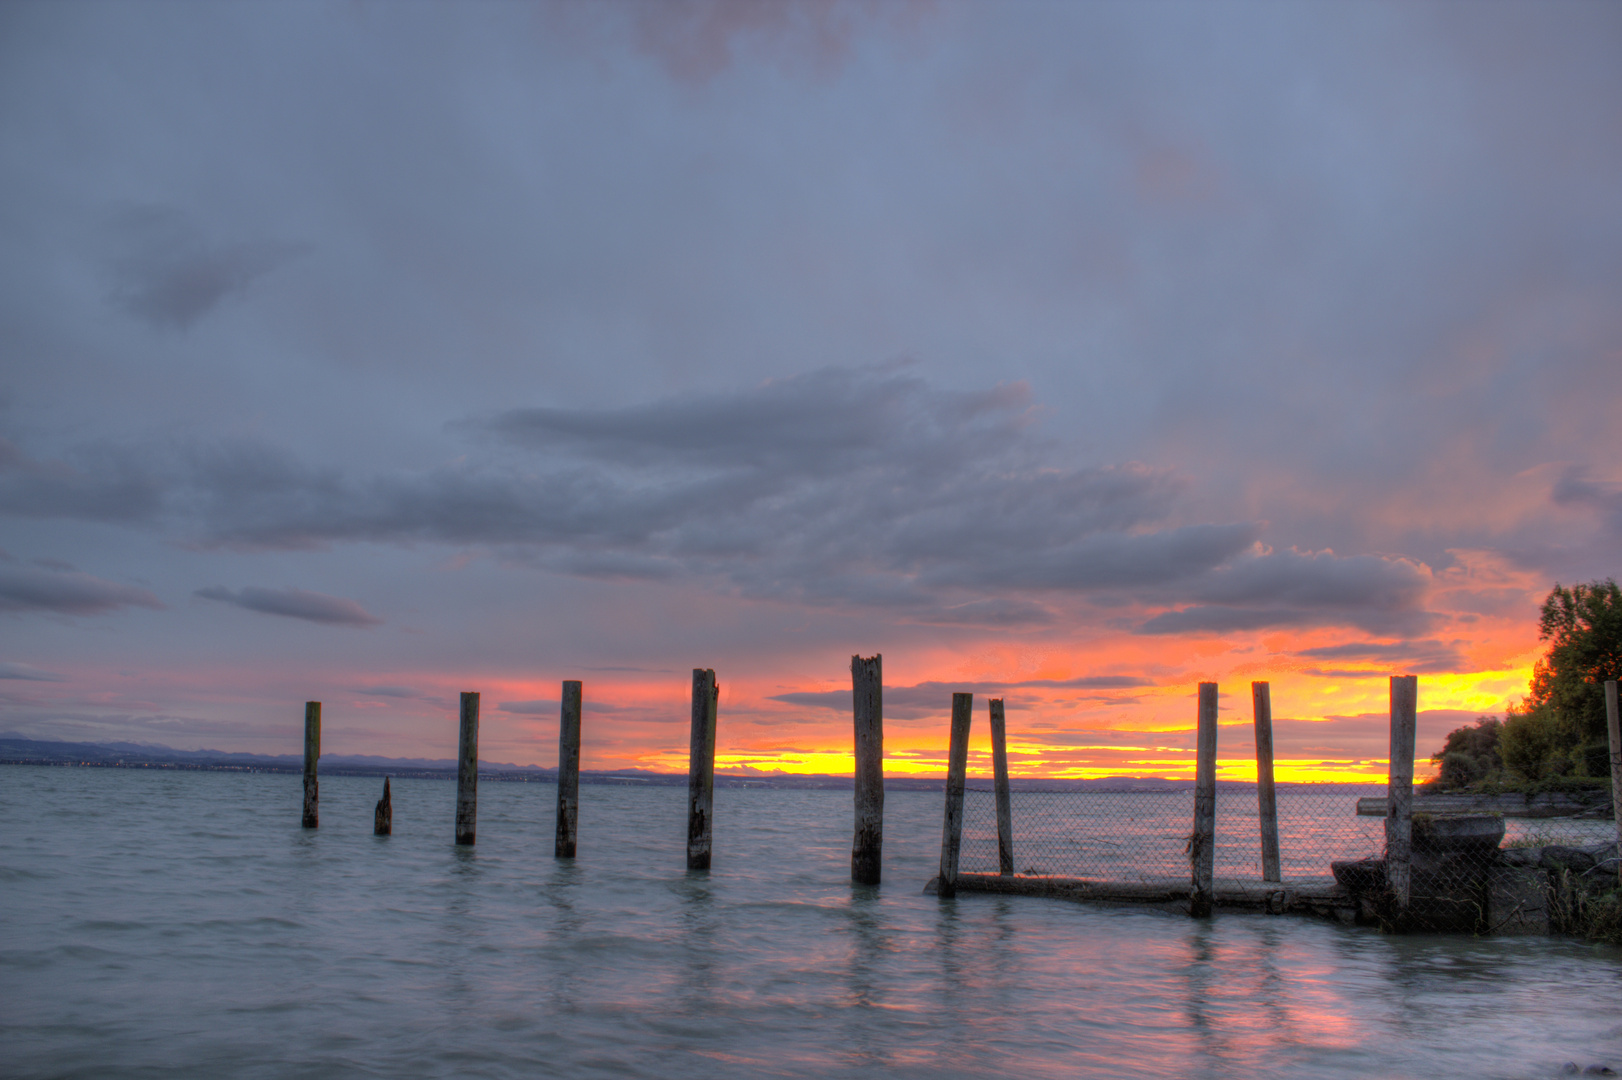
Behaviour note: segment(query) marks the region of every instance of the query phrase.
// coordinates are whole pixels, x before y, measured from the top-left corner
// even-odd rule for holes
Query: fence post
[[[374,815],[374,835],[385,836],[392,834],[392,809],[389,778],[385,776],[385,783],[381,799],[376,804]]]
[[[581,727],[582,683],[576,680],[566,680],[562,682],[559,748],[557,771],[557,806],[555,848],[555,858],[574,858],[576,854]]]
[[[1267,882],[1281,882],[1281,874],[1274,770],[1270,686],[1266,681],[1252,682],[1253,696],[1253,711],[1257,759],[1257,781],[1263,880]]]
[[[875,885],[881,881],[884,799],[883,774],[882,655],[877,654],[867,659],[852,655],[853,707],[855,768],[854,777],[854,833],[851,860],[851,875],[854,882]]]
[[[1190,902],[1190,914],[1195,917],[1207,917],[1211,914],[1214,886],[1215,781],[1218,703],[1218,683],[1201,682],[1198,691],[1197,754],[1193,833],[1190,839],[1189,852],[1193,878]]]
[[[302,826],[306,828],[318,828],[318,759],[320,755],[320,736],[321,702],[306,702],[305,721]]]
[[[1014,862],[1010,789],[1006,748],[1004,703],[1002,699],[991,699],[989,703],[990,727],[993,755],[994,785],[998,838],[999,872],[1003,876],[1014,875]]]
[[[1413,778],[1417,712],[1417,676],[1390,677],[1390,747],[1386,831],[1386,879],[1391,898],[1395,905],[1398,925],[1403,925],[1410,902]]]
[[[938,896],[955,896],[962,833],[964,793],[966,780],[967,745],[972,717],[972,693],[953,693],[947,779],[945,786],[945,804],[938,889]]]
[[[1607,680],[1604,685],[1604,690],[1610,749],[1613,814],[1615,820],[1619,860],[1618,864],[1619,880],[1622,880],[1622,722],[1619,718],[1618,685],[1617,680]]]
[[[476,839],[478,731],[480,694],[476,692],[462,692],[460,699],[460,716],[458,762],[458,781],[455,826],[455,842],[459,845],[474,845]]]
[[[687,866],[688,870],[709,870],[711,863],[714,760],[718,705],[718,686],[713,669],[693,669],[690,743]]]

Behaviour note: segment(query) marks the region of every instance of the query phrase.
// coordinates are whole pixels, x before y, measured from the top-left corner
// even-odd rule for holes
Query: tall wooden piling
[[[304,828],[316,828],[319,824],[318,760],[320,753],[321,702],[306,702],[305,721],[302,822]]]
[[[850,874],[855,883],[877,885],[881,879],[884,796],[883,771],[882,676],[882,655],[876,654],[866,659],[852,655],[851,665],[853,692],[854,746],[854,831]]]
[[[712,669],[693,669],[690,743],[687,863],[688,870],[707,870],[711,867],[714,763],[718,706],[718,685]]]
[[[1014,875],[1014,859],[1010,788],[1006,747],[1004,703],[1002,699],[991,699],[989,703],[990,730],[993,754],[994,788],[998,838],[999,874],[1005,876]]]
[[[1622,856],[1622,720],[1619,716],[1618,685],[1617,680],[1607,680],[1604,685],[1604,693],[1608,727],[1613,808],[1619,856]],[[1622,858],[1619,858],[1618,866],[1619,880],[1622,880]]]
[[[953,693],[947,779],[945,786],[945,803],[938,889],[938,896],[955,896],[962,834],[964,795],[966,780],[967,746],[972,718],[972,693]]]
[[[1390,740],[1386,832],[1386,880],[1399,927],[1403,923],[1410,901],[1414,756],[1417,716],[1417,676],[1390,677]]]
[[[574,858],[576,854],[582,697],[582,682],[574,680],[567,680],[562,682],[559,748],[557,771],[557,804],[555,850],[555,858]]]
[[[1215,799],[1218,700],[1218,683],[1201,682],[1198,691],[1197,752],[1193,832],[1190,838],[1189,849],[1192,877],[1190,912],[1193,917],[1207,917],[1211,913],[1214,891]]]
[[[374,835],[385,836],[392,834],[392,809],[389,778],[386,776],[382,796],[376,805],[374,815]]]
[[[458,764],[458,782],[455,833],[455,842],[459,845],[473,845],[476,840],[478,732],[480,695],[476,692],[462,692],[460,700],[460,718]]]
[[[1269,683],[1264,681],[1252,682],[1253,698],[1253,709],[1257,762],[1257,784],[1263,881],[1281,882],[1281,874],[1274,769],[1274,760]]]

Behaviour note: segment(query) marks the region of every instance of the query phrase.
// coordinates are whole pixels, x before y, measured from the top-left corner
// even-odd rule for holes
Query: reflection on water
[[[1558,940],[1397,937],[1292,918],[1226,915],[1202,923],[1157,911],[1102,909],[1017,897],[922,895],[939,851],[939,795],[895,792],[887,798],[885,884],[873,888],[849,883],[849,792],[717,791],[715,867],[707,874],[684,871],[683,789],[583,788],[579,859],[552,859],[553,787],[489,783],[481,789],[479,845],[452,845],[453,783],[396,781],[394,837],[370,835],[376,780],[324,777],[321,830],[300,829],[298,777],[5,767],[0,777],[0,1043],[6,1076],[749,1076],[1023,1076],[1544,1077],[1568,1060],[1622,1067],[1622,958],[1617,951]]]

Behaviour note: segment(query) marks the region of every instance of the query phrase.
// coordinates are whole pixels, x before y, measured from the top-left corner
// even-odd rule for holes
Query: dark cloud
[[[1140,688],[1154,685],[1151,680],[1135,676],[1089,676],[1063,680],[968,681],[954,682],[931,681],[908,686],[884,686],[883,695],[886,713],[903,719],[950,711],[952,693],[969,693],[988,696],[1003,695],[1010,691],[1024,689],[1079,689],[1106,690]],[[773,696],[769,699],[789,704],[844,712],[852,708],[852,692],[849,688],[829,691],[796,692]]]
[[[107,235],[114,252],[109,261],[112,302],[159,329],[186,329],[228,297],[244,292],[254,281],[307,250],[304,245],[265,240],[211,243],[182,212],[165,206],[128,207],[115,214]]]
[[[1311,648],[1294,652],[1294,656],[1315,660],[1361,661],[1385,665],[1392,670],[1375,672],[1352,669],[1313,669],[1307,673],[1334,677],[1358,677],[1394,673],[1408,673],[1421,674],[1454,672],[1467,670],[1466,661],[1456,646],[1433,638],[1395,643],[1357,642]]]
[[[196,590],[195,595],[207,599],[225,602],[251,611],[294,618],[316,623],[357,627],[368,627],[382,624],[383,620],[371,615],[357,601],[293,588],[274,589],[257,587],[248,587],[234,591],[221,586],[211,586]]]
[[[66,681],[66,676],[33,667],[28,664],[0,662],[0,679],[11,680],[54,682]]]
[[[72,615],[90,615],[107,613],[129,605],[161,610],[165,606],[149,590],[104,580],[82,572],[65,572],[56,570],[0,564],[0,611],[29,612],[49,612]]]
[[[90,446],[80,451],[74,462],[33,460],[12,443],[0,437],[0,514],[26,518],[63,518],[98,521],[125,522],[150,519],[159,512],[166,487],[174,482],[173,471],[149,451],[133,454],[126,450],[103,446]]]
[[[378,686],[356,688],[351,692],[372,697],[386,697],[404,699],[415,699],[421,696],[414,688],[402,686],[384,685]]]

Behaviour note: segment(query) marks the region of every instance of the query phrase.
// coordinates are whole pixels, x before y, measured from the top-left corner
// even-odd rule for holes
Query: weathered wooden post
[[[1619,881],[1622,881],[1622,721],[1619,717],[1618,684],[1616,680],[1607,680],[1604,685],[1604,692],[1608,727],[1611,770],[1613,808],[1619,857],[1618,867]]]
[[[306,828],[315,828],[319,825],[318,760],[320,753],[321,702],[306,702],[305,723],[302,824]]]
[[[562,682],[559,748],[557,771],[557,804],[555,850],[555,858],[574,858],[576,854],[582,695],[582,682],[574,680],[567,680]]]
[[[714,763],[718,706],[718,685],[712,669],[693,669],[689,778],[689,801],[687,855],[687,869],[692,870],[708,870],[711,864]]]
[[[455,828],[455,842],[459,845],[474,845],[476,840],[478,729],[480,695],[476,692],[462,692],[460,700],[460,719],[458,765],[458,783]]]
[[[876,654],[867,660],[853,654],[852,661],[855,772],[854,777],[854,832],[851,862],[852,881],[876,886],[881,880],[884,802],[882,696],[882,655]]]
[[[1253,711],[1257,760],[1257,781],[1263,880],[1269,882],[1281,882],[1281,874],[1274,769],[1274,761],[1269,683],[1264,681],[1253,682]]]
[[[1399,927],[1404,924],[1410,901],[1414,756],[1417,716],[1417,676],[1390,677],[1390,740],[1386,832],[1386,880]]]
[[[1207,917],[1211,914],[1214,889],[1215,795],[1218,701],[1218,683],[1201,682],[1198,689],[1197,752],[1194,808],[1194,826],[1189,845],[1192,880],[1190,912],[1193,917]]]
[[[989,703],[990,730],[993,750],[994,790],[998,837],[999,873],[1003,876],[1014,875],[1014,861],[1010,790],[1006,747],[1004,703],[1002,699],[991,699]]]
[[[945,807],[940,864],[937,892],[942,897],[955,895],[962,833],[964,796],[966,777],[967,746],[972,718],[972,693],[953,693],[947,779],[945,786]]]
[[[374,816],[374,835],[383,836],[392,835],[392,810],[389,778],[386,776],[382,797],[376,804]]]

